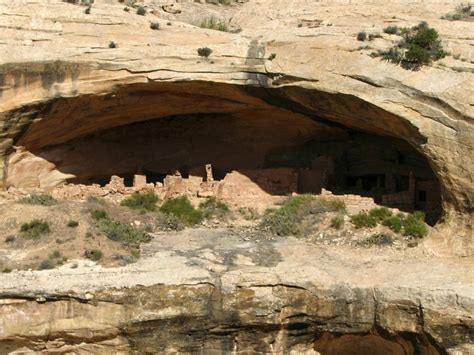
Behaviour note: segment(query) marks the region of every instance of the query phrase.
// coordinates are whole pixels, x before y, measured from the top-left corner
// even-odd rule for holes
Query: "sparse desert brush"
[[[390,26],[386,26],[388,27],[384,28],[383,32],[387,34],[395,34],[399,33],[399,29],[398,26],[392,25]]]
[[[136,14],[138,15],[145,16],[147,12],[146,8],[142,6],[139,6],[137,9]]]
[[[157,216],[157,222],[158,226],[161,230],[165,230],[180,231],[184,229],[185,229],[186,225],[180,218],[173,214],[159,212]]]
[[[296,236],[308,234],[309,230],[305,229],[307,225],[300,223],[303,219],[311,215],[315,217],[319,214],[330,212],[345,212],[345,205],[342,201],[326,199],[311,195],[305,194],[288,198],[278,209],[267,210],[261,222],[261,227],[277,235],[283,236],[296,235]]]
[[[358,245],[366,247],[379,246],[385,246],[392,245],[393,243],[393,238],[389,234],[381,233],[377,233],[379,234],[374,234],[367,238],[357,243]]]
[[[203,214],[203,218],[210,218],[214,217],[220,219],[226,219],[230,211],[228,206],[224,203],[219,201],[214,197],[210,197],[204,201],[199,204],[199,209]]]
[[[358,33],[357,36],[357,40],[360,41],[365,41],[367,38],[367,33],[364,31],[362,31]]]
[[[47,234],[51,231],[50,230],[49,223],[45,220],[39,219],[35,219],[27,223],[23,223],[20,228],[20,235],[27,238],[37,238],[42,235]]]
[[[149,242],[151,238],[148,234],[143,231],[123,222],[109,219],[101,219],[97,221],[97,226],[100,231],[108,238],[115,241],[119,242],[125,245],[136,247],[143,243]]]
[[[160,23],[155,21],[150,23],[150,28],[153,30],[159,30],[160,28]]]
[[[57,200],[52,197],[51,195],[43,193],[32,193],[32,194],[22,197],[17,200],[18,203],[25,204],[41,205],[45,206],[49,206],[57,204]]]
[[[160,211],[165,214],[169,214],[173,215],[179,219],[183,223],[190,226],[195,225],[201,222],[204,218],[203,214],[200,210],[196,210],[192,205],[189,200],[186,196],[182,196],[167,200],[160,208]]]
[[[90,211],[91,218],[95,220],[107,219],[108,217],[107,213],[105,210],[101,209],[94,209]]]
[[[399,29],[399,33],[403,38],[403,40],[393,47],[387,50],[379,52],[377,55],[388,61],[396,64],[400,64],[407,69],[418,69],[420,66],[429,64],[433,61],[435,61],[445,57],[448,53],[443,48],[437,31],[429,26],[426,22],[421,22],[417,25],[410,28],[403,28]]]
[[[201,21],[199,27],[204,28],[216,30],[224,32],[229,32],[229,29],[228,22],[224,20],[222,20],[214,16],[205,19]]]
[[[142,193],[136,193],[124,199],[121,203],[122,206],[125,206],[135,210],[138,210],[143,212],[150,211],[154,211],[156,208],[156,204],[159,200],[157,195],[152,191]]]
[[[52,261],[48,259],[44,259],[38,266],[37,269],[40,270],[44,270],[53,269],[55,267],[55,263]]]
[[[377,226],[377,222],[378,222],[376,218],[365,212],[361,212],[357,214],[352,216],[351,217],[351,221],[355,227],[355,228],[359,229],[362,228],[372,228],[376,226]]]
[[[89,259],[95,261],[99,261],[103,256],[103,254],[101,250],[95,249],[89,249],[84,252],[84,256]]]
[[[331,227],[336,229],[340,229],[343,227],[344,223],[344,217],[339,215],[332,218],[330,223]]]

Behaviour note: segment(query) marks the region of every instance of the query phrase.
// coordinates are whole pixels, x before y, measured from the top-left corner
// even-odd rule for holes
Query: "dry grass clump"
[[[345,212],[345,205],[342,201],[334,200],[329,200],[306,194],[288,198],[278,209],[267,210],[261,223],[261,227],[271,232],[276,235],[285,236],[293,235],[298,236],[306,235],[310,232],[306,223],[302,223],[303,220],[312,216],[316,217],[321,214],[329,212]]]

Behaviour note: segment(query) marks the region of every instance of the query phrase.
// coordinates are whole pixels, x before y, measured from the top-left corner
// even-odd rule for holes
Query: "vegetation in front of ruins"
[[[407,215],[403,222],[403,235],[417,238],[421,238],[427,235],[428,229],[424,220],[424,213],[420,211]]]
[[[382,222],[383,225],[388,227],[391,230],[396,233],[401,233],[403,226],[403,214],[400,218],[400,216],[392,216],[385,218]]]
[[[420,22],[418,25],[410,28],[402,28],[397,31],[403,38],[397,45],[387,50],[370,54],[374,57],[382,57],[383,59],[393,63],[398,64],[407,69],[418,69],[420,66],[429,64],[434,61],[444,58],[448,53],[443,48],[437,31],[429,26],[426,22]],[[386,28],[390,33],[394,30],[391,28]]]
[[[340,229],[343,227],[344,223],[344,217],[340,215],[339,215],[332,218],[330,223],[331,227],[336,229]]]
[[[18,203],[25,204],[27,204],[49,206],[56,204],[57,204],[57,200],[55,199],[50,195],[42,193],[33,193],[26,196],[22,197],[17,200]]]
[[[173,215],[180,221],[184,224],[188,226],[192,226],[202,222],[204,216],[202,211],[195,209],[192,205],[187,196],[182,196],[174,198],[168,200],[160,207],[160,211],[165,214],[169,214]]]
[[[369,215],[374,218],[377,222],[380,222],[387,218],[391,217],[392,215],[392,211],[385,207],[381,207],[379,208],[374,208],[369,211]]]
[[[259,211],[254,208],[244,207],[240,207],[238,210],[239,213],[245,220],[250,221],[256,220],[260,218],[261,217]]]
[[[281,206],[280,208],[267,210],[261,222],[261,227],[279,236],[287,236],[291,235],[300,236],[307,233],[306,226],[301,220],[310,215],[316,215],[328,212],[345,212],[345,205],[342,201],[334,200],[330,200],[306,194],[288,198]]]
[[[186,225],[180,218],[173,214],[159,212],[157,217],[157,221],[158,227],[162,230],[180,231],[184,229],[185,229]]]
[[[151,241],[150,235],[145,232],[134,227],[126,223],[119,221],[107,218],[103,218],[97,221],[97,226],[100,231],[108,238],[112,240],[116,241],[128,246],[135,247],[139,247],[140,243],[145,243]]]
[[[51,231],[50,230],[49,224],[47,221],[40,219],[35,219],[27,223],[23,223],[20,228],[20,235],[27,238],[38,238],[40,235],[47,234]]]
[[[413,213],[407,214],[400,213],[394,216],[389,209],[383,207],[381,208],[374,208],[367,213],[365,212],[361,212],[355,215],[351,216],[351,221],[356,228],[371,228],[376,227],[379,223],[389,228],[394,232],[410,237],[419,238],[426,236],[428,232],[428,228],[424,220],[425,216],[422,211],[414,211]]]
[[[455,12],[452,12],[442,16],[441,19],[443,19],[451,21],[457,21],[469,18],[474,16],[474,10],[473,6],[469,3],[464,4],[464,3],[459,4],[454,11]]]
[[[204,201],[199,204],[199,209],[202,213],[204,218],[208,219],[211,218],[216,218],[222,220],[226,219],[230,212],[229,207],[224,203],[219,201],[214,197],[210,197]]]
[[[157,195],[152,191],[142,193],[135,193],[121,201],[121,205],[141,212],[154,211],[156,210],[156,204],[159,200]]]
[[[355,227],[356,228],[358,229],[363,228],[372,228],[376,226],[377,226],[377,219],[369,214],[370,213],[363,212],[359,212],[358,214],[351,216],[351,221]]]

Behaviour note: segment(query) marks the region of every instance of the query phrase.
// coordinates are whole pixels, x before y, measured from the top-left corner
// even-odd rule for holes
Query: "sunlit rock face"
[[[106,184],[116,174],[128,179],[140,173],[156,184],[175,170],[191,176],[206,164],[212,164],[216,181],[234,179],[264,190],[258,179],[260,171],[283,172],[295,180],[290,192],[314,192],[324,186],[339,194],[353,193],[387,203],[413,191],[412,206],[432,212],[433,231],[423,244],[431,254],[472,257],[474,186],[474,79],[472,21],[446,21],[439,18],[452,10],[458,2],[436,0],[369,3],[362,1],[250,0],[227,7],[188,1],[165,6],[149,0],[147,16],[137,15],[134,8],[127,12],[121,2],[95,0],[90,13],[70,1],[53,0],[45,2],[1,2],[0,7],[0,189],[50,190],[67,183]],[[141,263],[121,269],[84,269],[2,274],[0,285],[0,352],[150,353],[163,352],[203,353],[242,352],[317,354],[458,354],[472,352],[472,294],[467,257],[462,268],[452,267],[448,283],[442,269],[453,261],[427,264],[405,259],[397,269],[391,261],[360,258],[347,263],[328,259],[331,253],[292,240],[258,247],[237,241],[223,255],[210,255],[230,265],[200,265],[212,259],[197,260],[201,249],[219,244],[218,238],[194,246],[197,254],[160,250]],[[424,20],[439,31],[444,46],[452,55],[414,72],[372,57],[370,52],[390,48],[398,39],[382,32],[387,25],[412,26]],[[234,33],[199,28],[195,24],[210,15],[229,18],[243,31]],[[367,44],[355,39],[359,30],[382,35]],[[213,51],[209,58],[200,57],[196,49],[207,46]],[[238,248],[256,252],[229,257]],[[150,29],[150,21],[160,21],[160,30]],[[324,165],[328,175],[312,173]]]
[[[2,56],[0,60],[0,120],[2,128],[0,147],[2,186],[29,185],[56,185],[92,174],[56,169],[61,164],[73,164],[64,151],[58,152],[56,147],[111,129],[139,122],[193,116],[214,116],[205,128],[189,124],[202,133],[214,125],[218,117],[227,117],[227,128],[220,120],[214,128],[223,134],[215,139],[235,161],[237,139],[246,135],[240,147],[248,165],[261,165],[262,157],[278,145],[287,146],[313,138],[336,137],[353,130],[402,140],[420,154],[430,167],[425,169],[436,178],[442,200],[443,217],[436,236],[430,240],[433,250],[469,255],[472,235],[471,221],[473,200],[472,162],[473,73],[468,59],[472,50],[463,34],[472,31],[472,22],[439,20],[442,15],[452,11],[453,4],[435,1],[412,4],[395,1],[381,11],[380,5],[360,3],[340,4],[329,1],[314,3],[296,1],[288,5],[268,0],[224,7],[180,2],[178,11],[150,3],[146,17],[123,11],[122,3],[96,2],[92,14],[85,14],[83,7],[61,1],[27,5],[0,4],[6,26],[2,34]],[[382,32],[387,25],[409,26],[424,19],[439,31],[445,47],[456,54],[418,71],[409,71],[371,56],[354,37],[359,30]],[[238,22],[243,31],[237,34],[197,28],[189,24],[197,21],[195,14],[216,15],[216,10]],[[384,34],[369,44],[376,50],[392,46],[392,36]],[[198,57],[196,48],[208,46],[214,51],[209,59]],[[150,28],[149,22],[161,19],[168,22],[157,31]],[[253,21],[257,13],[266,13],[271,17],[264,21]],[[173,159],[169,144],[156,145]],[[41,181],[34,181],[27,171],[37,171]],[[211,150],[212,142],[200,144],[202,150]],[[114,48],[108,47],[111,40],[119,44]],[[230,141],[222,142],[225,134]]]

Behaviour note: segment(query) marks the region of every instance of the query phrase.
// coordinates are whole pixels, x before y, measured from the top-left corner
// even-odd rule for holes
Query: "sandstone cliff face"
[[[245,241],[225,230],[195,230],[167,236],[158,236],[144,251],[144,258],[135,264],[120,268],[80,267],[74,270],[68,266],[52,271],[30,271],[0,276],[0,352],[85,353],[213,353],[234,352],[239,353],[350,354],[468,354],[472,349],[473,309],[471,263],[466,260],[445,259],[442,263],[436,258],[421,255],[409,259],[368,250],[351,251],[314,245],[295,239],[275,241]]]
[[[57,144],[104,129],[167,116],[198,113],[218,113],[241,115],[264,111],[270,119],[273,115],[304,115],[318,120],[372,133],[402,138],[427,158],[441,185],[445,220],[430,241],[434,250],[469,255],[472,242],[473,168],[473,142],[474,88],[472,54],[473,23],[464,21],[452,22],[441,20],[440,16],[452,10],[453,2],[434,1],[416,2],[394,1],[389,4],[367,4],[363,1],[343,3],[329,1],[317,2],[264,0],[231,7],[224,10],[243,30],[237,34],[201,29],[182,21],[191,21],[198,6],[212,6],[199,4],[175,4],[183,10],[178,15],[163,11],[157,2],[151,2],[146,17],[123,11],[123,5],[107,1],[96,1],[91,14],[84,14],[84,8],[58,1],[25,5],[18,3],[1,4],[0,65],[0,180],[4,187],[8,180],[8,164],[18,161],[18,155],[11,160],[14,145],[30,151]],[[359,30],[380,32],[388,25],[410,26],[424,19],[439,31],[446,49],[455,55],[415,72],[369,57],[370,51],[354,38]],[[369,43],[373,49],[387,48],[397,41],[391,35],[385,35]],[[215,51],[209,59],[197,57],[196,49],[206,45]],[[149,22],[163,18],[159,32],[149,28]],[[40,171],[47,175],[54,170],[54,161],[52,166],[41,165]],[[54,172],[51,179],[59,183],[65,179]],[[117,42],[117,48],[109,48],[109,41]],[[277,54],[274,60],[267,60],[271,53]],[[30,159],[28,154],[22,154],[20,159]]]

